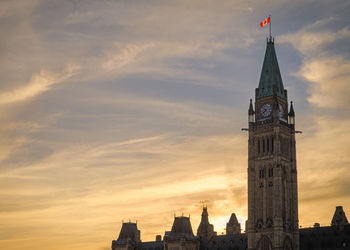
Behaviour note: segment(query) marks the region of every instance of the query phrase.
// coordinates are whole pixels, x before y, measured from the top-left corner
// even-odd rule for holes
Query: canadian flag
[[[260,25],[262,27],[263,27],[269,23],[270,23],[270,17],[268,17],[268,18],[261,22]]]

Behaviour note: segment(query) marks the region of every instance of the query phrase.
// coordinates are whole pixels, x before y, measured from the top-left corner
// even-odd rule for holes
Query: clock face
[[[266,117],[270,115],[272,109],[270,104],[263,104],[261,108],[261,113],[263,117]]]

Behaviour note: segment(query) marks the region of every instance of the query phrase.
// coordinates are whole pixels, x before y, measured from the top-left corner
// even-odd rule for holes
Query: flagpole
[[[269,29],[270,41],[272,39],[271,32],[271,15],[269,15],[269,20],[270,20],[269,25]]]

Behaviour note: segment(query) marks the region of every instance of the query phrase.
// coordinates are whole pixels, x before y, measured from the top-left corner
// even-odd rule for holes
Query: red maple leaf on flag
[[[270,17],[267,18],[259,24],[261,25],[259,26],[263,27],[269,23],[270,23]]]

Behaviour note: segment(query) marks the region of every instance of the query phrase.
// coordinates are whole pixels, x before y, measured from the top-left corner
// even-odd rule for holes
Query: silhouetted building
[[[241,226],[236,217],[235,213],[232,213],[228,223],[226,225],[226,233],[227,235],[236,234],[240,234],[241,232]]]
[[[214,228],[212,224],[209,223],[207,208],[208,207],[203,207],[203,209],[201,217],[201,221],[199,226],[197,230],[197,236],[199,236],[201,238],[210,239],[218,233],[214,232]]]
[[[126,222],[128,223],[123,223],[122,226],[118,239],[116,241],[112,241],[112,249],[115,250],[123,250],[136,249],[137,246],[140,241],[140,230],[138,230],[137,225],[136,223]]]
[[[342,206],[338,206],[337,205],[336,210],[332,219],[331,224],[333,226],[343,227],[344,226],[349,223],[344,212]]]
[[[182,217],[175,217],[173,225],[171,231],[165,234],[164,239],[164,249],[167,250],[179,250],[183,249],[190,250],[199,250],[199,237],[194,236],[191,225],[189,217],[180,216]]]

